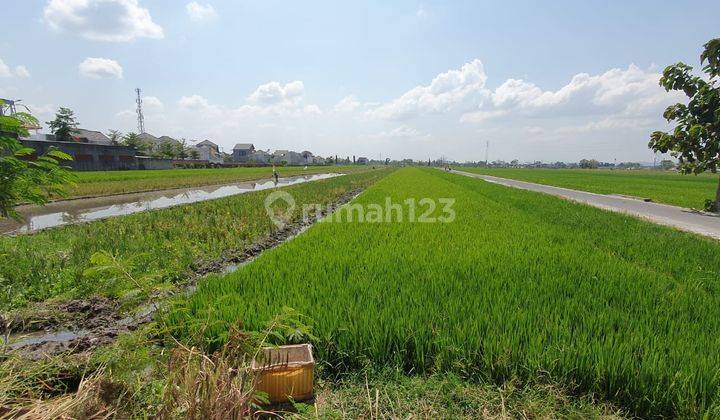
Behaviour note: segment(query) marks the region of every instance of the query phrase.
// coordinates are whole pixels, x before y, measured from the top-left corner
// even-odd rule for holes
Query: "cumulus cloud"
[[[11,77],[26,78],[30,77],[30,74],[26,67],[22,65],[19,65],[15,67],[14,71],[0,58],[0,78],[9,78]]]
[[[138,0],[50,0],[45,7],[43,15],[45,21],[52,29],[68,33],[77,34],[89,40],[115,42],[130,42],[140,38],[148,38],[161,39],[164,35],[162,27],[154,22],[148,10],[140,6]]]
[[[0,77],[11,77],[12,73],[9,66],[1,59],[0,60]]]
[[[291,104],[296,103],[301,100],[304,93],[304,85],[302,81],[296,81],[290,82],[284,85],[276,81],[274,81],[259,86],[248,98],[249,103],[270,105],[277,104]]]
[[[369,116],[387,119],[403,119],[415,117],[425,114],[442,113],[454,110],[466,110],[488,93],[485,87],[487,77],[482,62],[477,59],[465,64],[461,68],[447,71],[436,76],[429,85],[420,85],[410,90],[398,98],[373,110],[369,111]]]
[[[120,64],[116,61],[111,59],[88,57],[78,65],[79,72],[82,76],[95,79],[110,78],[122,79],[123,75],[123,70]]]
[[[517,79],[508,79],[494,90],[490,95],[490,100],[478,105],[478,110],[464,114],[461,121],[479,123],[503,117],[519,117],[552,118],[586,116],[617,115],[623,117],[642,117],[659,114],[665,106],[680,98],[675,94],[668,94],[658,84],[660,74],[650,70],[646,71],[634,65],[630,65],[627,69],[612,69],[598,75],[583,73],[575,75],[566,85],[555,91],[542,89],[530,82]]]
[[[22,78],[29,78],[30,74],[28,70],[25,66],[21,65],[19,65],[15,67],[15,73],[17,77]]]
[[[164,105],[160,99],[154,96],[148,96],[142,98],[143,103],[143,107],[148,109],[160,111],[164,109]]]
[[[183,96],[179,101],[179,106],[186,109],[195,110],[201,109],[209,107],[209,102],[203,97],[199,95],[195,94],[190,96]]]
[[[212,19],[217,17],[217,14],[213,6],[209,3],[204,5],[195,1],[186,4],[186,11],[191,20],[198,22]]]
[[[387,131],[383,131],[370,137],[381,139],[396,140],[422,140],[429,139],[431,135],[422,132],[413,127],[403,124],[391,130]]]
[[[334,107],[335,112],[352,112],[359,108],[361,104],[358,99],[355,95],[349,95],[341,99]]]

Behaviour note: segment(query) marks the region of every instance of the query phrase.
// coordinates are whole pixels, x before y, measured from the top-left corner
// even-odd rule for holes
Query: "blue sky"
[[[60,105],[72,108],[85,129],[135,131],[133,88],[142,87],[146,104],[146,128],[149,133],[194,139],[209,138],[227,149],[237,142],[251,141],[263,149],[307,149],[322,154],[424,159],[443,156],[458,160],[484,160],[486,142],[490,142],[490,159],[546,161],[592,158],[604,160],[653,160],[646,146],[650,131],[667,128],[660,115],[664,107],[680,98],[657,87],[659,72],[668,64],[682,60],[697,67],[702,43],[720,35],[716,17],[720,15],[720,2],[579,1],[469,2],[453,1],[339,2],[107,0],[11,0],[3,4],[5,33],[0,45],[0,96],[23,99],[46,122]]]

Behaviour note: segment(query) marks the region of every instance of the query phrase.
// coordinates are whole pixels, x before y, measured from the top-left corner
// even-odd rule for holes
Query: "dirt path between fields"
[[[313,225],[320,219],[332,213],[338,208],[358,196],[364,190],[360,188],[348,192],[335,202],[323,208],[316,217],[295,221],[240,249],[230,249],[223,251],[219,258],[208,261],[198,261],[185,282],[174,291],[155,294],[151,300],[138,305],[132,314],[122,310],[119,301],[100,296],[63,302],[38,303],[27,312],[40,314],[35,319],[0,319],[0,335],[4,329],[8,349],[25,357],[36,360],[52,355],[84,353],[112,342],[121,334],[132,331],[151,321],[159,307],[171,297],[183,293],[191,294],[195,290],[196,284],[209,274],[216,273],[229,273],[252,261],[265,251],[273,248],[293,239]]]
[[[515,188],[544,193],[560,197],[565,199],[611,211],[627,214],[652,222],[720,240],[720,216],[695,210],[663,204],[649,202],[639,198],[626,197],[618,195],[606,195],[510,179],[461,171],[453,170],[453,173],[470,177],[482,179],[488,182]]]

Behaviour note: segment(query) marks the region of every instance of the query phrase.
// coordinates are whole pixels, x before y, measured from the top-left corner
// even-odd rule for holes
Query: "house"
[[[104,145],[112,145],[112,142],[106,135],[99,131],[82,129],[77,129],[72,137],[76,141],[82,143],[90,143]]]
[[[255,150],[250,156],[248,160],[252,162],[266,164],[270,162],[272,158],[271,154],[263,150]]]
[[[223,163],[223,158],[219,150],[219,146],[216,144],[208,140],[204,140],[195,145],[194,148],[198,153],[198,158],[201,160],[205,160],[212,163]]]
[[[273,162],[278,164],[295,165],[305,165],[305,159],[302,154],[297,152],[286,150],[276,150],[273,154]]]
[[[121,145],[103,144],[92,142],[83,134],[81,140],[67,141],[57,141],[55,135],[35,134],[21,139],[23,146],[34,149],[33,157],[45,154],[51,147],[71,155],[73,159],[62,164],[78,171],[89,170],[93,171],[104,170],[126,170],[139,168],[135,148]]]
[[[310,164],[310,165],[314,163],[314,154],[309,151],[304,151],[300,153],[304,160],[305,165],[306,164]]]
[[[240,162],[247,162],[250,156],[255,150],[254,145],[249,143],[237,143],[233,148],[232,157],[233,161]]]
[[[356,163],[359,164],[364,165],[368,164],[368,158],[364,157],[358,157]]]

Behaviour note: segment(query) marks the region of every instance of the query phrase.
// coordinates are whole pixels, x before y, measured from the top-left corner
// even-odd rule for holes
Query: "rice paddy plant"
[[[76,186],[69,191],[68,197],[90,197],[132,192],[211,185],[246,181],[272,177],[272,167],[240,167],[236,168],[187,169],[115,171],[77,172]],[[367,166],[360,165],[354,166],[311,166],[306,169],[302,167],[276,167],[280,177],[331,172],[350,173],[368,170]]]
[[[180,339],[194,337],[197,320],[206,322],[205,342],[217,348],[226,340],[229,325],[240,321],[249,329],[258,329],[285,304],[312,318],[317,360],[330,372],[354,371],[369,364],[414,373],[452,372],[467,378],[500,385],[516,377],[523,381],[565,384],[580,393],[591,393],[640,416],[713,417],[720,415],[720,248],[719,242],[541,194],[509,188],[430,169],[405,168],[375,183],[353,202],[361,204],[382,204],[389,196],[396,204],[408,199],[455,197],[456,220],[451,223],[320,223],[295,240],[266,254],[234,273],[204,282],[190,299],[178,303],[165,320]]]
[[[87,276],[83,274],[92,265],[91,256],[102,252],[133,267],[132,275],[144,278],[153,278],[156,284],[179,282],[187,278],[190,271],[201,262],[216,260],[225,251],[242,248],[277,229],[265,213],[264,199],[273,190],[265,190],[225,198],[76,225],[68,225],[31,234],[12,237],[0,235],[0,307],[4,310],[20,307],[28,303],[56,297],[66,298],[111,292],[94,276]],[[293,216],[296,220],[301,216],[300,207],[305,203],[331,203],[349,191],[366,186],[386,175],[388,171],[367,171],[340,177],[300,184],[282,189],[293,194],[298,206]],[[136,287],[130,281],[113,290],[115,294]]]
[[[656,202],[691,208],[701,209],[705,200],[714,196],[717,185],[717,174],[705,173],[698,175],[683,175],[675,172],[646,170],[609,170],[601,169],[597,170],[575,169],[522,169],[500,168],[480,168],[462,167],[457,170],[472,172],[549,185],[604,194],[617,194],[651,199]]]

